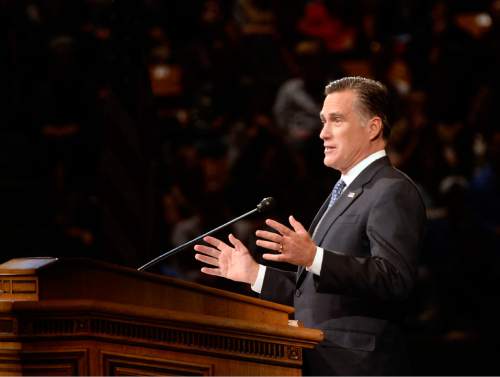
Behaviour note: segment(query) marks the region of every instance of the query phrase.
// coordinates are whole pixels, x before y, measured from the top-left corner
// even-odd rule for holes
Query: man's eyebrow
[[[342,113],[336,112],[332,112],[327,114],[326,115],[320,112],[320,118],[327,118],[325,117],[334,118],[344,118],[344,115]]]

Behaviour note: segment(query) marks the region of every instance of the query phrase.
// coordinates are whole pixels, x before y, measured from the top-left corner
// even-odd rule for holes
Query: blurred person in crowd
[[[470,203],[473,223],[475,224],[475,233],[470,236],[472,247],[466,260],[468,266],[473,258],[477,267],[473,270],[477,273],[466,279],[468,286],[475,277],[476,294],[474,304],[478,309],[482,320],[477,323],[477,315],[472,315],[471,328],[479,330],[483,342],[487,347],[492,356],[486,355],[484,359],[497,360],[497,351],[496,344],[499,327],[498,320],[500,312],[497,287],[500,281],[500,130],[497,126],[486,135],[486,147],[484,163],[476,169],[471,180],[466,202]],[[491,371],[495,370],[496,365],[494,361],[491,365]]]
[[[403,337],[399,324],[403,317],[407,300],[415,284],[417,261],[425,226],[425,209],[418,190],[409,178],[391,166],[385,151],[386,142],[390,132],[387,89],[379,82],[360,77],[346,77],[329,83],[325,90],[326,95],[320,115],[323,125],[320,136],[324,144],[324,164],[341,172],[341,177],[315,217],[308,231],[293,216],[289,217],[290,227],[269,218],[265,223],[274,231],[258,230],[256,245],[271,251],[262,256],[267,261],[290,263],[297,266],[297,272],[289,272],[258,264],[252,257],[247,247],[230,233],[228,244],[214,237],[205,237],[206,245],[195,245],[196,259],[209,265],[200,270],[205,273],[247,283],[264,298],[295,307],[295,318],[306,326],[322,329],[326,339],[312,351],[304,350],[304,373],[314,375],[376,375],[405,374],[409,372]]]
[[[487,157],[485,163],[474,172],[470,186],[470,199],[472,203],[476,222],[480,230],[480,236],[478,239],[483,246],[481,247],[494,254],[492,260],[495,261],[497,280],[500,275],[498,271],[500,256],[499,252],[500,248],[500,180],[500,131],[498,128],[491,131],[488,138],[487,147]]]
[[[416,182],[420,183],[415,174],[419,173],[415,158],[418,148],[421,144],[424,132],[429,125],[426,110],[427,100],[426,93],[421,91],[412,91],[403,101],[401,111],[405,114],[395,121],[393,127],[388,145],[388,154],[393,164],[403,171],[411,175]]]
[[[319,147],[320,142],[316,136],[322,127],[317,116],[321,108],[322,99],[321,94],[324,83],[331,77],[341,77],[341,69],[333,62],[329,61],[323,43],[316,39],[309,39],[298,42],[294,48],[296,74],[281,85],[277,93],[273,107],[274,119],[282,134],[285,141],[296,157],[296,162],[298,169],[298,175],[306,180],[319,175],[317,171],[322,158]]]
[[[291,78],[282,84],[277,94],[273,109],[276,123],[283,130],[287,143],[293,148],[300,151],[310,142],[320,129],[320,125],[317,116],[321,108],[321,89],[329,73],[324,62],[326,57],[322,44],[319,40],[305,40],[298,43],[295,48],[298,71],[296,77]]]
[[[356,47],[358,34],[359,31],[353,26],[349,15],[356,11],[350,3],[335,1],[337,2],[318,0],[320,1],[309,1],[304,5],[302,17],[297,22],[297,30],[304,36],[317,38],[323,41],[328,51],[334,53],[346,53],[351,51]]]
[[[276,21],[278,16],[276,12],[275,3],[264,0],[236,0],[234,3],[233,18],[238,40],[236,54],[231,60],[238,59],[240,74],[240,83],[242,91],[246,92],[251,101],[253,97],[262,98],[261,103],[271,103],[274,94],[278,86],[285,78],[287,73],[284,69],[285,52],[282,41],[278,33]]]
[[[170,171],[176,176],[176,183],[171,184],[164,196],[164,218],[169,234],[166,243],[170,248],[186,242],[206,230],[216,227],[231,215],[231,210],[226,199],[227,195],[228,165],[226,144],[213,138],[206,137],[202,140],[198,140],[191,149],[186,144],[180,152],[186,155],[178,161],[181,165],[177,171]],[[200,280],[199,271],[190,257],[185,254],[180,254],[169,259],[168,264],[162,267],[162,271],[167,274],[180,276],[192,280]],[[201,192],[193,192],[191,185],[202,187]],[[193,148],[196,155],[190,156]]]
[[[261,197],[280,195],[280,203],[289,203],[294,193],[293,188],[297,180],[296,167],[293,154],[285,144],[279,130],[275,126],[270,115],[262,112],[255,111],[255,113],[249,115],[249,119],[242,121],[233,129],[231,143],[231,159],[230,178],[228,182],[229,194],[239,213],[252,207]],[[281,192],[283,185],[291,184],[291,189],[286,193]]]

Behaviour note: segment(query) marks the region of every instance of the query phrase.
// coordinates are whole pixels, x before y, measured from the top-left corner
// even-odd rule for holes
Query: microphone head
[[[269,197],[262,199],[262,201],[257,205],[257,209],[260,213],[264,212],[273,208],[275,204],[275,201],[273,197]]]

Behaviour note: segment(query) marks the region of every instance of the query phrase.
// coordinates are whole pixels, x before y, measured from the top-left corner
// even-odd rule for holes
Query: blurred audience
[[[133,1],[119,5],[111,0],[43,1],[1,1],[0,16],[6,37],[2,41],[0,66],[5,102],[1,132],[1,177],[5,259],[28,255],[87,256],[135,266],[252,208],[265,196],[274,196],[279,204],[273,216],[285,219],[291,212],[307,224],[337,178],[321,167],[322,149],[318,134],[321,124],[318,118],[325,82],[346,75],[369,75],[388,84],[394,104],[393,133],[387,150],[393,163],[416,181],[427,204],[429,221],[427,239],[420,263],[420,284],[408,324],[418,356],[432,361],[435,347],[475,351],[484,369],[466,369],[474,363],[458,362],[450,352],[442,363],[459,363],[455,366],[433,368],[417,362],[416,374],[490,374],[496,351],[481,344],[494,344],[498,315],[496,285],[500,280],[500,125],[496,116],[500,93],[500,0],[355,1],[303,0],[291,3],[283,0]],[[157,272],[241,292],[242,287],[201,276],[189,250],[162,263]],[[231,230],[249,242],[261,220],[258,216],[236,224]]]

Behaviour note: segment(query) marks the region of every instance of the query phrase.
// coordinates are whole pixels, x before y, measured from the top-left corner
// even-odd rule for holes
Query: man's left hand
[[[278,252],[280,254],[263,254],[264,259],[272,261],[285,262],[301,266],[309,267],[313,262],[316,252],[316,246],[306,229],[293,216],[289,216],[289,221],[292,229],[272,219],[267,219],[265,223],[278,233],[261,230],[257,230],[256,235],[262,239],[257,240],[256,244],[261,247]]]

